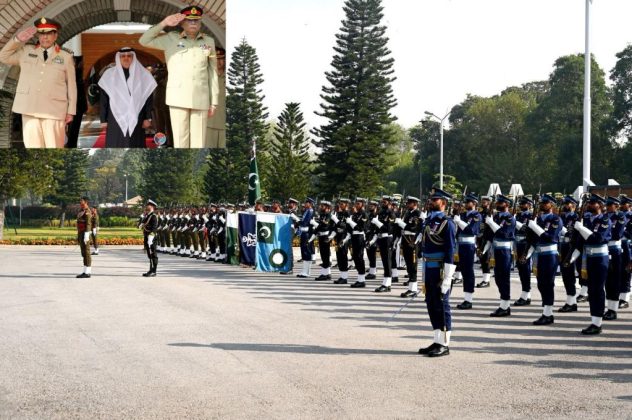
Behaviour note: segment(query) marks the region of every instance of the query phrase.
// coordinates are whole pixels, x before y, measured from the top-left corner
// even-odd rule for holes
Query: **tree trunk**
[[[2,202],[0,209],[0,241],[3,240],[3,234],[5,217],[4,206],[4,202]]]
[[[60,228],[63,228],[65,223],[65,218],[66,212],[67,211],[63,210],[60,219]]]

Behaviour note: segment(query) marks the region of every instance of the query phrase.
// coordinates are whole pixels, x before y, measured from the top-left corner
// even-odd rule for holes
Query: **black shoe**
[[[621,300],[620,299],[618,308],[621,309],[629,308],[629,302],[628,302],[624,300]]]
[[[393,277],[392,279],[392,283],[397,283],[399,282],[399,278],[397,277]]]
[[[400,294],[400,297],[404,298],[408,298],[419,295],[418,294],[418,292],[410,291],[412,290],[407,290],[407,291]]]
[[[472,303],[467,301],[464,301],[460,304],[456,305],[456,307],[457,309],[466,310],[472,309]]]
[[[347,279],[340,278],[336,280],[332,283],[337,284],[347,284]]]
[[[545,325],[549,325],[554,323],[554,318],[552,315],[550,316],[541,315],[541,317],[535,321],[533,321],[533,325],[540,326]]]
[[[337,263],[333,265],[332,268],[336,269],[337,267],[338,269],[338,264]]]
[[[563,313],[573,312],[577,312],[578,309],[577,304],[569,305],[570,304],[565,304],[564,306],[558,309],[558,312]]]
[[[303,259],[300,259],[296,262],[303,262]]]
[[[89,274],[83,273],[81,274],[76,276],[76,278],[89,278],[92,276]]]
[[[318,281],[324,281],[331,280],[331,275],[320,275],[313,280]]]
[[[476,285],[476,288],[483,288],[490,287],[490,282],[488,281],[482,281]]]
[[[142,274],[143,277],[147,277],[151,276],[152,272],[153,271],[149,271],[147,272]]]
[[[582,294],[578,295],[576,300],[578,303],[587,302],[588,300],[588,296],[586,295],[580,295]]]
[[[520,298],[514,302],[514,306],[527,306],[531,304],[531,299],[526,299]]]
[[[361,282],[357,281],[349,286],[352,288],[364,288],[366,287],[366,283],[365,282]]]
[[[581,330],[581,334],[588,335],[596,335],[601,333],[602,329],[602,328],[593,324],[590,325],[590,326],[586,328]]]
[[[398,270],[402,270],[403,271],[407,269],[406,267],[397,267]]]
[[[367,274],[365,278],[367,280],[372,280],[376,279],[376,275],[374,274]]]
[[[288,275],[292,274],[292,273],[291,269],[290,271],[283,271],[279,272],[279,274],[284,275]]]
[[[418,354],[425,355],[427,355],[438,346],[442,346],[440,344],[436,343],[432,343],[431,345],[425,348],[422,348],[418,350]]]
[[[603,316],[603,320],[609,320],[607,321],[615,320],[617,319],[617,315],[616,311],[610,310],[611,309],[607,310]]]
[[[379,287],[374,290],[374,292],[378,293],[389,292],[391,291],[391,287],[389,286],[380,285]]]
[[[499,307],[499,308],[496,309],[496,311],[490,314],[490,317],[506,317],[511,315],[511,308],[503,309]]]
[[[452,283],[454,285],[458,285],[463,283],[463,279],[454,279]]]
[[[93,255],[99,255],[99,253],[98,252],[94,252],[94,251],[90,254]]]
[[[309,276],[303,274],[299,274],[295,276],[298,278],[308,278]]]
[[[438,357],[445,356],[449,355],[449,347],[445,346],[439,344],[433,349],[429,351],[428,356],[429,357]]]
[[[411,281],[406,281],[401,284],[404,286],[408,286],[410,282]]]

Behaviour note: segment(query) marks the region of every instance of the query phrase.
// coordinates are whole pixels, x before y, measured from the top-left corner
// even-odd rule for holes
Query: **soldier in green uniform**
[[[77,216],[77,238],[83,260],[84,269],[83,273],[76,276],[78,278],[91,278],[91,265],[90,242],[90,231],[92,224],[92,213],[89,204],[89,199],[83,196],[80,200],[80,210]]]
[[[99,218],[97,208],[94,206],[91,210],[92,217],[91,224],[91,233],[92,241],[94,248],[92,255],[99,255],[98,240],[97,236],[99,229]]]
[[[217,108],[219,99],[219,83],[214,39],[200,32],[201,26],[202,8],[194,6],[183,8],[180,13],[169,16],[142,35],[139,40],[140,44],[146,47],[164,50],[169,73],[166,91],[166,103],[170,108],[174,148],[204,148],[206,143],[208,117],[213,117]],[[181,24],[183,31],[179,33],[172,32],[160,34],[165,27],[178,25]]]

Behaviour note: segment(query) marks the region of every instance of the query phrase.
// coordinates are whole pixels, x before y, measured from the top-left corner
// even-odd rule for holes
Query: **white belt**
[[[493,245],[495,248],[504,249],[511,249],[512,247],[513,241],[500,241],[495,240],[493,241]]]
[[[461,244],[461,243],[466,244],[476,244],[476,238],[473,236],[459,236],[458,239],[458,243]]]
[[[380,233],[382,234],[378,234],[378,238],[383,238],[392,236],[391,234],[385,233]]]
[[[557,246],[556,244],[553,244],[549,245],[541,245],[537,246],[537,252],[540,253],[557,253]]]
[[[403,233],[405,235],[416,235],[416,233],[414,232],[405,230]]]
[[[569,237],[563,237],[562,240],[563,243],[569,243],[571,242],[571,238]]]
[[[331,233],[329,232],[321,232],[317,234],[319,235],[317,236],[327,236]]]
[[[357,231],[353,231],[352,234],[355,235],[365,235],[365,232]]]
[[[300,227],[300,231],[303,232],[307,232],[309,231],[309,227]]]
[[[614,241],[609,241],[608,243],[608,247],[621,248],[621,240],[618,240]]]
[[[526,240],[526,236],[522,235],[516,235],[516,241],[520,241],[518,242],[524,241]]]
[[[584,252],[585,252],[587,256],[607,256],[608,254],[608,248],[606,244],[602,244],[604,245],[590,246],[585,246],[584,248]]]

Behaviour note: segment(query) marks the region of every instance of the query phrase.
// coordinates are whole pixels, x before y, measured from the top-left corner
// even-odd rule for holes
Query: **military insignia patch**
[[[31,57],[37,58],[38,56],[37,54],[29,53],[28,56]]]
[[[53,63],[58,64],[64,64],[64,58],[60,56],[56,56],[53,60]]]

